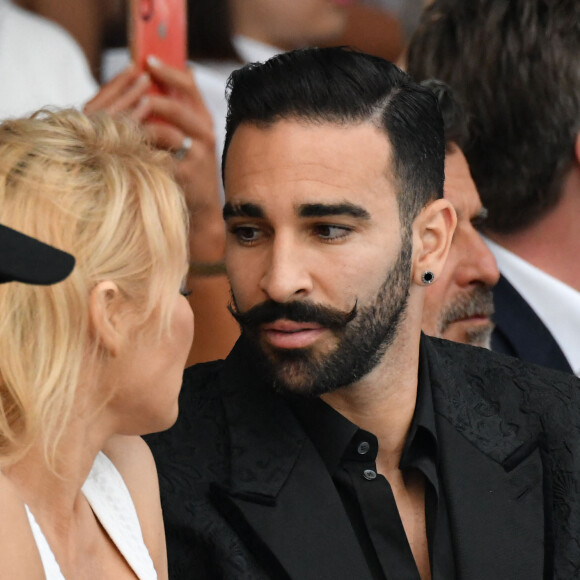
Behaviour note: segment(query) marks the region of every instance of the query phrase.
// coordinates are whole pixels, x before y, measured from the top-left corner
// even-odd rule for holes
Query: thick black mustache
[[[241,327],[247,330],[255,330],[261,325],[283,319],[298,322],[307,322],[316,323],[326,328],[333,329],[339,329],[344,327],[357,316],[357,301],[351,310],[347,312],[336,309],[315,304],[310,302],[294,301],[286,303],[280,303],[268,300],[253,307],[245,312],[240,312],[235,302],[227,306],[229,310]]]

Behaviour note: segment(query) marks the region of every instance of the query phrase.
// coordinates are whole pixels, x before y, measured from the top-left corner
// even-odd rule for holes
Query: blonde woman
[[[175,421],[182,373],[192,339],[193,316],[187,301],[179,292],[187,269],[186,212],[180,191],[171,177],[169,155],[147,146],[134,126],[102,116],[88,117],[74,111],[42,112],[32,118],[10,121],[0,125],[0,222],[76,256],[76,267],[64,281],[48,287],[14,283],[0,284],[0,577],[34,579],[167,578],[165,543],[154,462],[139,435],[166,429]]]

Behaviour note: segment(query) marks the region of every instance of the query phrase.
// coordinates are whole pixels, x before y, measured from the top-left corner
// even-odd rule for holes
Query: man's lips
[[[467,316],[463,317],[454,319],[450,324],[457,323],[461,323],[480,324],[484,325],[486,324],[490,324],[491,322],[490,316],[486,314],[473,314],[475,315]]]
[[[272,347],[283,349],[293,349],[304,348],[314,343],[326,329],[319,324],[308,322],[296,322],[288,320],[278,320],[273,322],[261,325],[260,329],[263,336]]]

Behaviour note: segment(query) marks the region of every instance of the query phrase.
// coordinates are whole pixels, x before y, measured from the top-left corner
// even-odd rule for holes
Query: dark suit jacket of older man
[[[244,579],[269,578],[363,580],[371,576],[353,529],[325,465],[284,399],[260,382],[241,339],[226,360],[197,366],[185,371],[178,423],[169,431],[147,438],[158,464],[168,545],[171,578]],[[580,382],[577,378],[473,347],[422,337],[422,355],[428,361],[441,453],[439,473],[446,494],[457,577],[468,580],[580,579]]]
[[[505,277],[501,276],[499,282],[493,289],[495,309],[494,319],[495,327],[492,336],[492,350],[520,358],[540,365],[570,373],[573,371],[558,344],[548,329],[534,311],[519,293],[508,281]]]

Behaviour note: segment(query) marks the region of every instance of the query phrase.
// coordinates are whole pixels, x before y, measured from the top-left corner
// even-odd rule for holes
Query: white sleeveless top
[[[137,514],[129,490],[117,469],[104,453],[99,452],[87,479],[82,487],[82,491],[99,521],[124,558],[140,580],[157,580],[157,574],[143,538]],[[65,580],[54,555],[41,529],[29,508],[25,505],[31,527],[41,558],[47,580]]]

